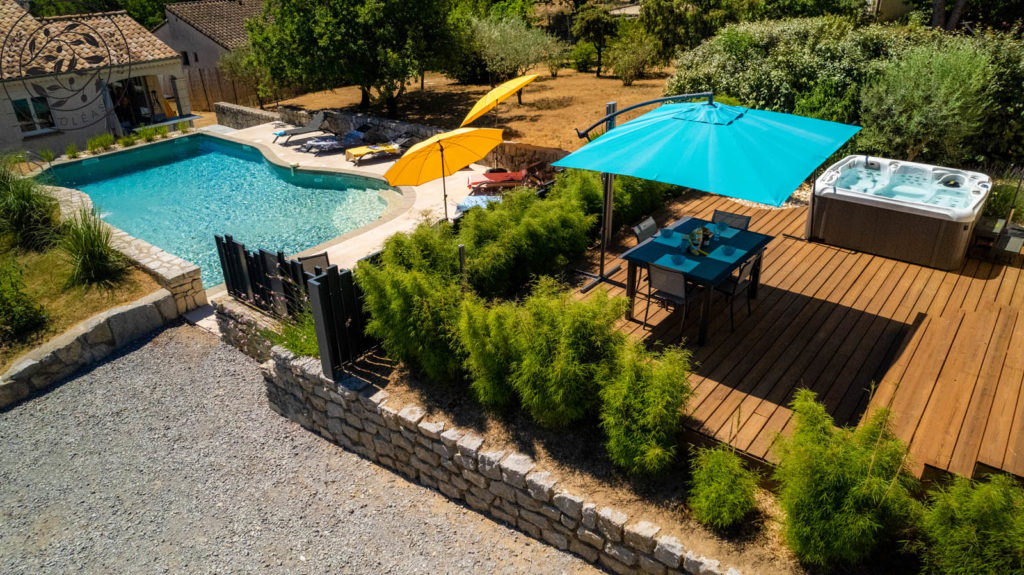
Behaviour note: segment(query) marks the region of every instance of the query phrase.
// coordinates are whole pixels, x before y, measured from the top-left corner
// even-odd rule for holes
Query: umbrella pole
[[[443,149],[443,145],[439,144],[440,153],[441,159],[441,174],[443,195],[444,213],[445,221],[448,221],[447,197],[446,190],[446,185],[444,172],[445,168]]]
[[[607,271],[606,275],[605,266],[606,252],[612,236],[613,196],[614,198],[614,174],[606,173],[601,175],[604,186],[602,213],[599,272],[596,276],[589,272],[584,274],[594,279],[581,289],[582,294],[588,292],[601,282],[607,280],[610,275],[614,275],[622,267],[618,265]],[[617,107],[617,102],[608,102],[606,106],[606,114],[609,116],[606,123],[606,133],[615,127],[615,114]]]

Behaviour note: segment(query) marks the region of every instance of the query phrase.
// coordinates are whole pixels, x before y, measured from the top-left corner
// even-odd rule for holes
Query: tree
[[[445,45],[448,33],[449,0],[420,0],[413,2],[394,0],[267,0],[262,17],[249,22],[250,38],[259,62],[267,68],[274,79],[283,83],[315,89],[327,89],[349,84],[361,87],[361,108],[368,107],[372,95],[385,102],[389,116],[395,114],[407,80],[436,62],[436,47]]]
[[[272,81],[268,72],[257,60],[250,45],[246,45],[223,54],[218,63],[218,69],[233,82],[241,84],[256,94],[259,106],[263,108],[265,99],[271,97],[274,92]]]
[[[523,20],[513,17],[497,19],[474,19],[472,25],[474,46],[486,64],[491,84],[521,75],[540,62],[544,62],[551,52],[553,39],[540,29],[532,28]],[[517,96],[521,104],[521,92],[517,92]]]
[[[596,75],[600,78],[602,66],[602,55],[610,39],[616,34],[617,24],[606,7],[593,4],[587,4],[577,13],[573,26],[573,33],[577,38],[591,42],[597,50],[597,68]]]
[[[626,86],[632,85],[635,80],[644,77],[657,58],[657,41],[637,23],[624,21],[620,28],[619,37],[608,50],[611,67],[615,73]]]

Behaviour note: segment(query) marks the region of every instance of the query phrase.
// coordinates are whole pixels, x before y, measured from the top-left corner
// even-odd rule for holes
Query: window
[[[184,66],[188,66],[190,65],[188,52],[187,51],[183,51],[181,52],[182,62]]]
[[[30,99],[20,99],[11,101],[22,133],[37,132],[54,128],[55,125],[49,107],[48,103],[45,97],[33,97]]]
[[[198,54],[194,52],[193,53],[193,62],[198,64],[199,62]]]

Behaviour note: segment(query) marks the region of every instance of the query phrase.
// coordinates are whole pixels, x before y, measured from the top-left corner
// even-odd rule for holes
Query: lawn
[[[92,286],[66,287],[64,281],[72,268],[58,248],[52,248],[42,253],[26,252],[0,252],[0,260],[13,256],[21,268],[26,292],[34,296],[44,308],[48,316],[46,327],[36,334],[34,339],[0,348],[0,373],[4,372],[13,364],[17,357],[39,344],[65,331],[76,324],[104,310],[133,301],[159,289],[159,285],[147,274],[134,266],[129,268],[123,279],[111,288]]]
[[[518,105],[514,97],[499,105],[496,109],[474,123],[477,127],[496,127],[505,129],[505,139],[543,146],[574,150],[585,143],[576,136],[574,128],[584,129],[603,117],[606,102],[616,101],[620,109],[663,95],[670,70],[662,70],[651,78],[636,81],[632,86],[625,86],[615,77],[597,77],[592,73],[582,73],[563,68],[555,79],[544,70],[534,69],[539,78],[523,90],[523,105]],[[461,85],[439,74],[427,74],[423,91],[417,81],[410,83],[407,93],[400,102],[398,119],[453,129],[457,128],[474,103],[491,89],[485,85]],[[355,86],[311,93],[280,102],[284,105],[293,105],[313,110],[328,108],[337,108],[355,111],[359,102],[359,90]],[[620,117],[621,122],[649,110],[645,109]],[[370,112],[383,117],[383,106],[375,106]]]

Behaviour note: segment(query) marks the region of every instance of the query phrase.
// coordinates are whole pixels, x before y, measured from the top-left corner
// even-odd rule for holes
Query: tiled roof
[[[13,0],[0,0],[0,35],[7,39],[3,47],[2,62],[2,79],[40,76],[68,71],[69,69],[82,70],[176,58],[178,54],[123,11],[44,18],[33,18]]]
[[[166,10],[228,50],[244,46],[247,42],[245,24],[248,19],[258,16],[262,10],[262,2],[255,0],[200,0],[166,5]]]

